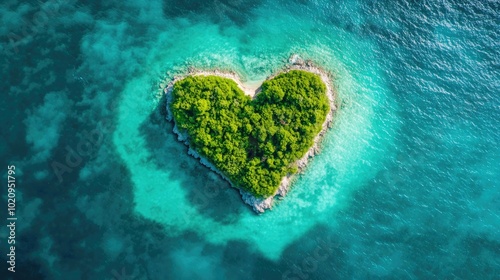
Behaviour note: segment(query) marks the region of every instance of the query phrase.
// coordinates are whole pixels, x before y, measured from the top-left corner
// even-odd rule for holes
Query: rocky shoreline
[[[188,154],[200,160],[201,163],[219,175],[224,179],[229,182],[231,186],[239,190],[243,200],[252,207],[255,212],[262,213],[267,209],[271,209],[275,198],[279,197],[283,197],[287,194],[294,179],[294,174],[287,174],[282,180],[275,194],[264,199],[256,197],[234,186],[232,182],[208,160],[191,148],[187,134],[180,131],[175,123],[169,104],[171,103],[173,86],[177,81],[191,75],[213,75],[233,79],[245,93],[253,98],[260,91],[260,87],[256,88],[249,87],[242,83],[238,75],[234,72],[226,72],[218,70],[203,70],[189,69],[187,75],[178,76],[173,79],[164,90],[166,97],[167,120],[174,122],[174,127],[173,131],[178,135],[178,140],[182,142],[188,146]],[[292,55],[289,60],[289,64],[285,68],[266,79],[267,80],[271,79],[280,74],[293,70],[304,70],[319,75],[326,87],[326,93],[329,101],[330,109],[322,126],[322,130],[318,133],[314,139],[314,143],[302,158],[298,159],[296,162],[298,169],[298,173],[303,171],[307,166],[310,159],[319,153],[321,141],[333,122],[333,116],[336,109],[334,102],[335,100],[335,93],[332,83],[332,77],[329,73],[318,67],[308,60],[304,61],[297,55]]]

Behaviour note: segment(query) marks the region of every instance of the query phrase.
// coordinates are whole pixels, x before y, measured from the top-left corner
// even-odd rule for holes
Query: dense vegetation
[[[294,70],[279,75],[263,83],[261,92],[253,100],[242,91],[233,80],[214,76],[191,76],[177,82],[174,86],[171,108],[178,127],[188,133],[191,146],[208,159],[236,185],[258,197],[267,197],[273,194],[279,186],[282,177],[289,173],[297,173],[296,160],[302,157],[311,146],[315,135],[320,131],[329,109],[325,85],[317,75],[304,71]]]

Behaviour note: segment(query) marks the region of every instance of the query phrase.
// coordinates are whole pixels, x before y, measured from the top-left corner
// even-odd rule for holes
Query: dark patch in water
[[[225,224],[231,223],[237,220],[242,211],[249,211],[248,207],[243,202],[238,191],[230,187],[229,183],[201,164],[198,159],[195,159],[187,154],[187,148],[184,144],[177,141],[177,137],[172,130],[174,125],[166,120],[165,97],[163,97],[158,106],[150,115],[146,122],[142,124],[140,130],[146,140],[146,145],[150,152],[151,156],[149,160],[154,163],[161,170],[168,170],[177,171],[170,173],[171,180],[181,180],[181,184],[188,194],[187,196],[192,205],[197,208],[199,213],[203,215]],[[191,218],[185,213],[180,213],[187,220]],[[172,145],[165,149],[165,142],[170,142]],[[166,189],[165,192],[170,191]]]

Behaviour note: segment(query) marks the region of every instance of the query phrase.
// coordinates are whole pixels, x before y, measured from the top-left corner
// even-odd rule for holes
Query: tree
[[[233,184],[259,197],[266,197],[275,193],[283,177],[289,172],[297,172],[295,161],[304,155],[309,148],[316,134],[320,131],[329,109],[328,100],[325,93],[326,87],[317,75],[303,71],[294,70],[279,75],[263,83],[262,90],[254,100],[244,94],[234,81],[216,76],[191,76],[179,81],[174,85],[173,98],[170,107],[177,126],[188,134],[192,147],[209,160],[231,180]]]

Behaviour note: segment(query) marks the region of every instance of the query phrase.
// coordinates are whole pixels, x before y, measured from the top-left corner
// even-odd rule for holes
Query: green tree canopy
[[[329,109],[329,105],[325,86],[318,75],[305,71],[291,70],[263,83],[262,90],[254,100],[244,94],[233,80],[214,76],[191,76],[177,82],[174,86],[173,99],[170,105],[176,124],[189,135],[190,143],[198,152],[209,160],[232,181],[234,185],[247,191],[258,197],[267,197],[274,194],[279,186],[282,177],[289,173],[295,173],[297,169],[294,163],[306,153],[313,143],[313,139],[321,129]]]

